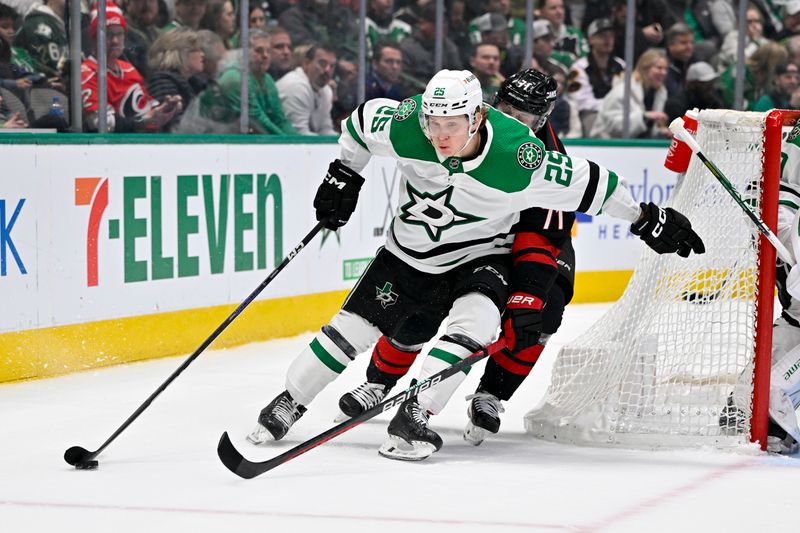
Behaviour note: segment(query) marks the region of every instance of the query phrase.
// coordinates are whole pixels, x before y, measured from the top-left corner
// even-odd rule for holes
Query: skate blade
[[[469,422],[463,434],[463,439],[470,444],[474,446],[480,445],[491,433],[487,430],[475,425],[471,422]]]
[[[352,418],[341,411],[339,411],[339,412],[336,416],[333,421],[334,424],[339,424],[343,422]]]
[[[767,443],[767,452],[785,455],[793,455],[800,451],[800,445],[790,437],[783,439],[773,436],[768,436]]]
[[[434,453],[436,449],[434,445],[428,442],[414,441],[410,444],[401,438],[396,436],[390,435],[386,442],[380,448],[378,453],[383,457],[396,460],[411,461],[420,461],[425,459]]]
[[[252,432],[246,436],[246,440],[251,443],[257,445],[262,444],[266,442],[275,441],[275,439],[271,432],[265,427],[258,423],[256,427]]]

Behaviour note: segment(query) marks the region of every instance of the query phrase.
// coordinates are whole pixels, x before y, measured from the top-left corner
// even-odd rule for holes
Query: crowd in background
[[[249,132],[256,134],[289,135],[333,135],[339,131],[341,121],[358,106],[358,0],[251,0],[248,16],[248,43],[240,42],[238,1],[215,0],[107,0],[106,52],[108,73],[106,125],[113,132],[238,133],[243,79],[247,82]],[[628,121],[630,137],[649,138],[669,137],[668,122],[691,108],[733,108],[735,79],[744,79],[744,108],[756,111],[800,108],[800,0],[752,0],[746,10],[745,64],[737,65],[738,0],[636,0],[632,83]],[[532,65],[525,64],[525,0],[445,0],[442,68],[469,69],[481,80],[486,103],[491,103],[502,80],[530,65],[556,78],[560,97],[550,120],[561,137],[621,138],[623,130],[626,13],[628,0],[536,0],[532,36]],[[52,128],[69,131],[69,3],[64,0],[0,0],[0,128]],[[366,98],[386,97],[399,100],[422,91],[435,69],[436,6],[433,0],[367,0],[367,47]],[[83,3],[82,16],[81,87],[84,131],[97,131],[101,119],[98,101],[97,6]],[[239,48],[248,45],[249,64],[243,68]]]

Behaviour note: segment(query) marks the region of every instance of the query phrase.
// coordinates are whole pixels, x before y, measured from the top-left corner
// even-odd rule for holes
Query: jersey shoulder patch
[[[438,161],[434,148],[423,132],[419,119],[419,113],[421,105],[421,96],[419,94],[401,101],[395,109],[391,119],[390,139],[393,149],[399,157],[434,162]]]
[[[488,121],[492,129],[492,142],[482,163],[475,169],[469,172],[473,177],[487,186],[507,192],[518,192],[528,187],[532,179],[533,172],[541,166],[545,156],[544,144],[532,134],[529,128],[520,122],[494,109],[489,106]]]

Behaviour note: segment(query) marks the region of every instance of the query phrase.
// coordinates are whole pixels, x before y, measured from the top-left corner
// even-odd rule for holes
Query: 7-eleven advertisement
[[[45,327],[241,302],[251,292],[316,223],[311,201],[329,163],[338,153],[337,145],[207,145],[13,146],[13,157],[3,156],[11,147],[0,146],[0,157],[11,165],[4,173],[0,209],[3,293],[11,303],[0,312],[0,332]],[[364,188],[365,204],[377,206],[374,213],[365,208],[339,233],[324,230],[263,293],[261,298],[275,298],[350,288],[381,242],[389,220],[387,190],[397,186],[390,176],[386,184],[380,177]]]
[[[339,155],[337,144],[283,145],[168,144],[16,145],[0,144],[3,172],[0,178],[0,284],[6,305],[0,311],[0,333],[239,303],[252,291],[315,224],[312,199],[330,161]],[[366,179],[356,212],[348,225],[338,232],[323,231],[267,288],[260,298],[271,299],[350,289],[383,242],[392,218],[398,207],[400,178],[392,159],[375,158],[363,172]],[[581,217],[574,233],[578,272],[632,270],[643,250],[641,242],[628,234],[627,223],[603,217]],[[675,177],[660,166],[667,148],[595,147],[567,148],[615,169],[626,178],[636,199],[661,203],[668,200]]]

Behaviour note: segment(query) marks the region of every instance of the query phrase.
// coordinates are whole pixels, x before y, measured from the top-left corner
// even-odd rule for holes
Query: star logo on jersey
[[[398,299],[398,294],[392,291],[392,283],[386,281],[382,289],[376,286],[376,301],[380,302],[383,308],[384,309],[395,304]]]
[[[34,31],[35,34],[40,35],[47,39],[51,38],[53,33],[53,29],[48,25],[43,23],[39,23]]]
[[[454,190],[452,186],[438,193],[419,192],[408,183],[407,190],[410,201],[400,207],[401,212],[400,219],[405,223],[423,226],[431,240],[437,243],[440,239],[442,232],[456,225],[466,224],[484,220],[484,218],[461,212],[450,202]]]
[[[518,148],[517,157],[518,163],[524,168],[531,170],[538,168],[541,164],[543,160],[543,150],[536,142],[525,142]]]
[[[402,101],[399,105],[395,111],[394,116],[394,120],[402,121],[406,119],[413,113],[416,108],[416,103],[413,99],[409,98]]]

